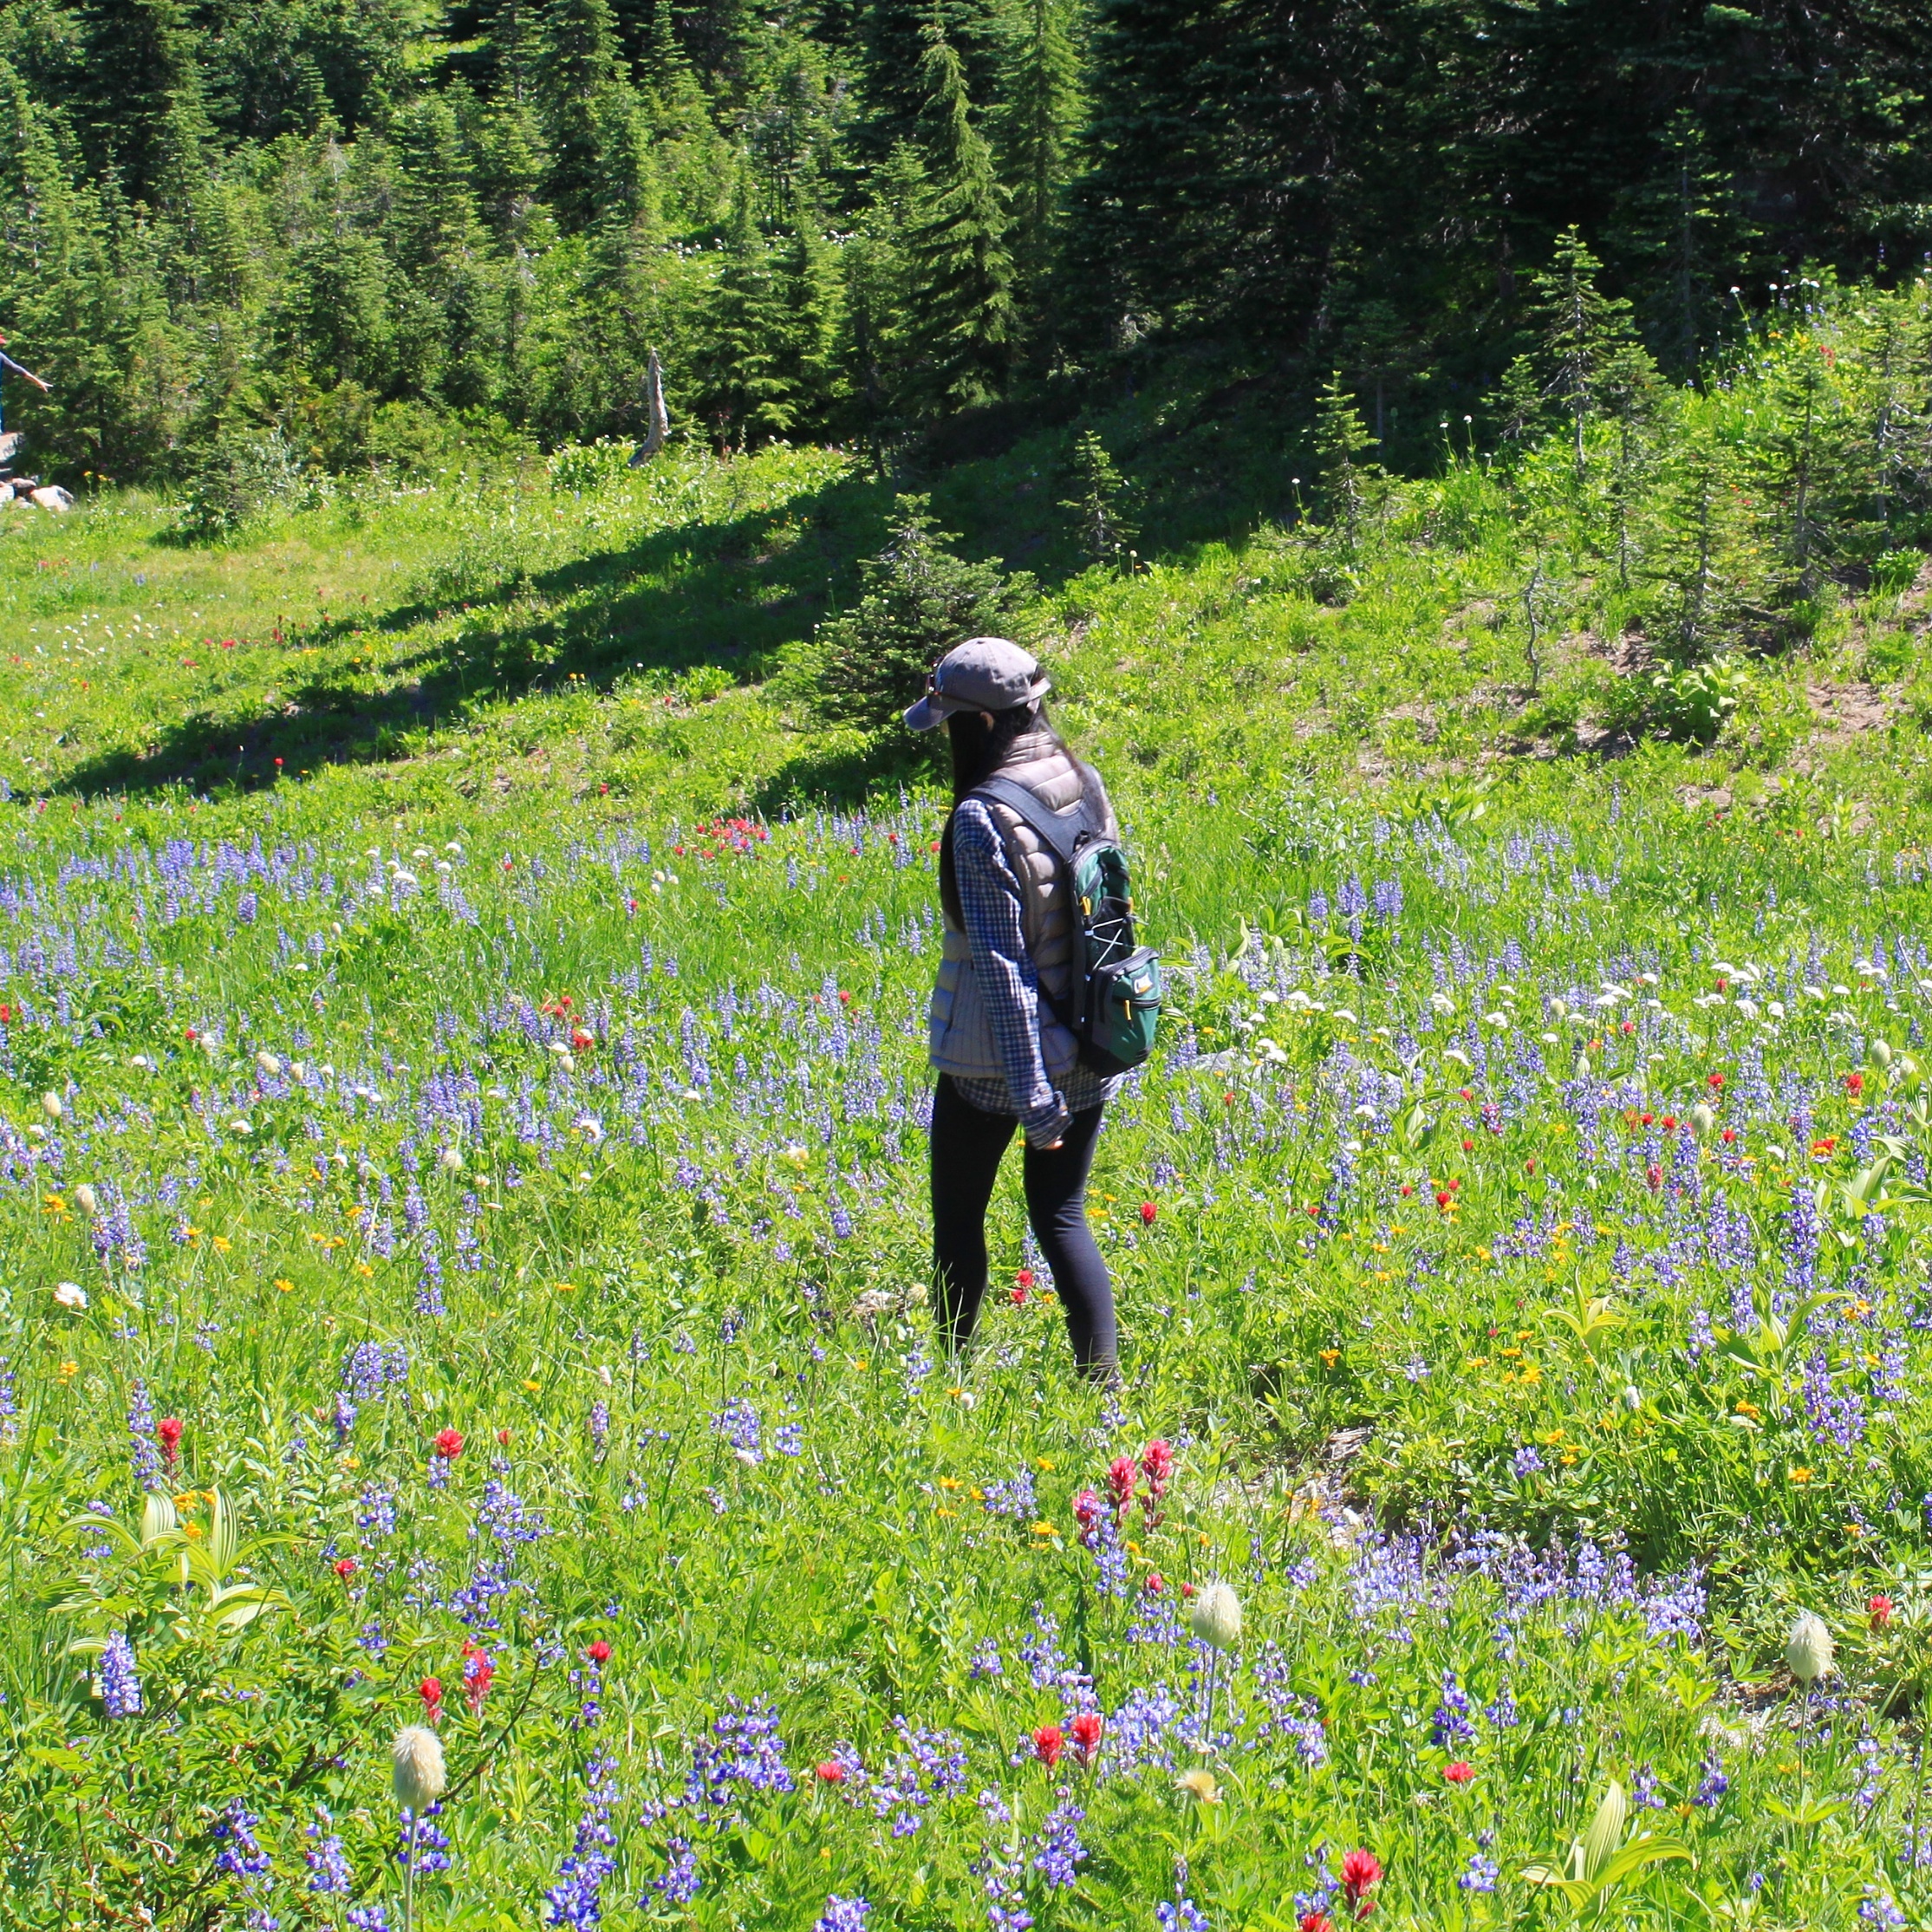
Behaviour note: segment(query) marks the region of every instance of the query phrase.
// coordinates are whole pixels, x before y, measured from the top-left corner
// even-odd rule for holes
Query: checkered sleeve
[[[990,811],[981,801],[970,797],[957,809],[953,827],[953,857],[961,907],[975,975],[992,1026],[1012,1101],[1029,1144],[1045,1148],[1061,1138],[1070,1122],[1071,1113],[1047,1076],[1040,1048],[1038,979],[1024,935],[1021,888]]]

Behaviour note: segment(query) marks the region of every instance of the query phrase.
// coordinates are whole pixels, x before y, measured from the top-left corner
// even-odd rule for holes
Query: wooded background
[[[966,443],[1146,381],[1185,356],[1308,405],[1337,370],[1389,466],[1422,463],[1447,418],[1497,435],[1528,393],[1507,372],[1551,337],[1551,275],[1566,243],[1662,374],[1682,380],[1786,279],[1807,272],[1896,283],[1932,243],[1932,141],[1926,139],[1932,10],[1904,0],[1690,5],[1674,0],[810,0],[761,10],[739,0],[13,0],[0,13],[0,315],[17,356],[55,384],[47,402],[10,386],[10,409],[49,472],[166,483],[235,437],[277,437],[301,465],[426,466],[518,434],[543,444],[642,433],[645,358],[662,353],[678,426],[725,447],[829,438],[890,452],[963,420]]]

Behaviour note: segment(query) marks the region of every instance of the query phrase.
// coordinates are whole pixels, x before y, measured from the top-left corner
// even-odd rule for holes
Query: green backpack
[[[1077,813],[1055,814],[1026,786],[997,775],[982,782],[973,792],[1009,807],[1033,830],[1054,855],[1077,915],[1078,942],[1075,950],[1070,1005],[1063,1005],[1041,986],[1041,997],[1076,1038],[1082,1064],[1103,1075],[1121,1074],[1147,1060],[1152,1050],[1163,995],[1158,954],[1135,943],[1129,869],[1125,855],[1096,823],[1090,788]]]

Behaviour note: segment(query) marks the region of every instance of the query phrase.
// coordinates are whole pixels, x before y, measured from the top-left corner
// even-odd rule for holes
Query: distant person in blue
[[[4,377],[9,374],[18,375],[31,383],[44,394],[50,394],[49,385],[36,374],[20,365],[3,353],[8,338],[0,334],[0,433],[4,433]]]

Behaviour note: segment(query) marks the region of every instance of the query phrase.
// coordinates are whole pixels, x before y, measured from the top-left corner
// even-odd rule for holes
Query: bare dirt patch
[[[1819,727],[1813,740],[1844,740],[1864,732],[1887,729],[1894,713],[1883,690],[1870,683],[1818,681],[1805,685],[1806,698]]]

